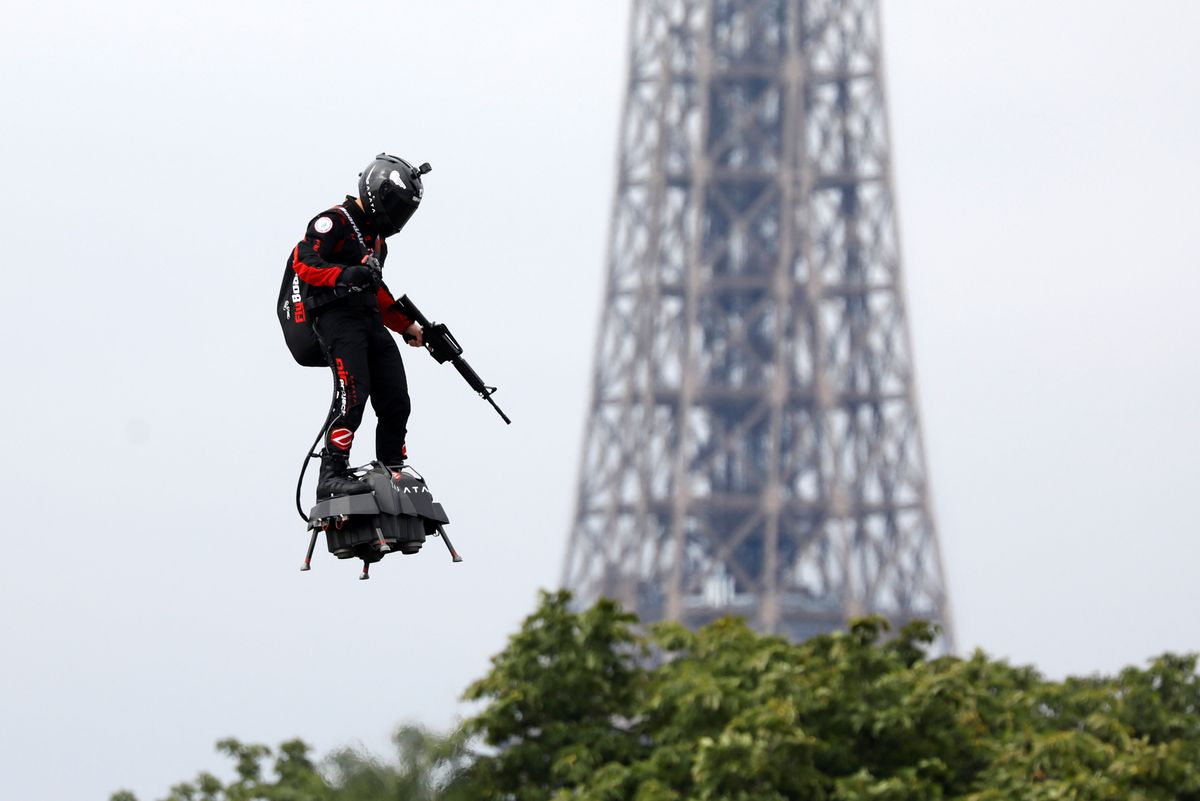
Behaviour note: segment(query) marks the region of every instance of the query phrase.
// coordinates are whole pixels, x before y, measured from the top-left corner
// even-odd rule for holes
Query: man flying
[[[418,168],[395,156],[380,154],[359,174],[359,197],[346,196],[344,203],[322,212],[309,222],[305,236],[294,248],[290,265],[299,281],[297,310],[311,316],[313,328],[335,383],[335,408],[325,433],[316,499],[371,491],[348,471],[349,452],[368,397],[377,415],[376,459],[397,472],[406,458],[405,439],[410,407],[405,371],[398,347],[387,329],[402,334],[412,347],[423,345],[422,327],[403,314],[381,277],[388,251],[384,239],[400,231],[419,206],[423,192],[422,176],[431,170],[427,163]]]

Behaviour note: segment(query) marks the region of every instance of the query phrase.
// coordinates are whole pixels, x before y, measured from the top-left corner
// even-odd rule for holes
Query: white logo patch
[[[405,184],[399,171],[394,170],[389,173],[389,180],[394,183],[402,187],[406,188],[406,184]]]
[[[318,233],[327,233],[332,229],[333,225],[332,220],[328,217],[322,216],[315,221],[314,228]]]

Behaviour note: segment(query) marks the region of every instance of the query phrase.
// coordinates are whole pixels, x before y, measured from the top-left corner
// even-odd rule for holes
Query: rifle
[[[438,363],[450,362],[475,392],[488,401],[506,423],[511,425],[511,421],[491,397],[496,391],[497,387],[488,387],[462,356],[463,349],[444,324],[430,322],[405,294],[396,302],[404,316],[422,325],[424,346]]]

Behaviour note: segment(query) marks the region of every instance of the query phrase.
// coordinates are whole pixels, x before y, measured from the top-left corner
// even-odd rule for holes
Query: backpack
[[[290,256],[285,269],[277,303],[277,315],[284,334],[285,341],[295,360],[302,366],[329,366],[318,338],[310,316],[312,308],[306,305],[306,293],[303,283],[293,269]],[[360,247],[368,253],[372,252],[366,245],[362,234],[349,213],[341,206],[334,207],[351,227]]]
[[[286,344],[297,363],[303,366],[328,366],[323,350],[313,327],[310,310],[306,308],[301,281],[293,269],[290,257],[284,271],[276,310]]]

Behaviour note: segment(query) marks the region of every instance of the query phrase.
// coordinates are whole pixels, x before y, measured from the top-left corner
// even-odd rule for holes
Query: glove
[[[379,279],[379,274],[364,264],[350,266],[343,269],[337,280],[338,285],[349,287],[353,291],[357,291],[376,287]]]
[[[348,287],[352,289],[363,289],[368,287],[373,283],[374,279],[373,273],[365,266],[361,265],[352,265],[343,269],[336,282],[339,285]]]
[[[372,272],[374,285],[377,287],[382,285],[382,266],[374,253],[370,253],[362,259],[362,265]]]

